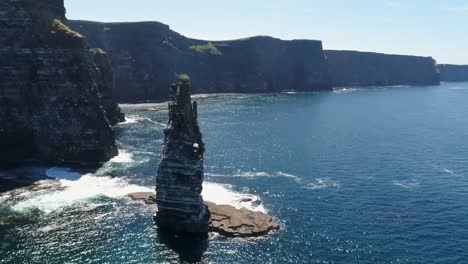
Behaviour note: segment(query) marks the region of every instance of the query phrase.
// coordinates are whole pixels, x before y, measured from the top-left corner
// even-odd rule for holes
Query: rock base
[[[229,205],[217,205],[217,204],[205,201],[205,204],[208,208],[211,214],[211,218],[209,224],[209,232],[215,232],[228,237],[257,237],[266,235],[272,231],[280,229],[280,225],[270,216],[261,212],[257,212],[246,209],[238,209]],[[130,199],[143,202],[148,205],[152,205],[156,204],[156,194],[151,192],[142,192],[138,193],[134,193],[127,195]]]

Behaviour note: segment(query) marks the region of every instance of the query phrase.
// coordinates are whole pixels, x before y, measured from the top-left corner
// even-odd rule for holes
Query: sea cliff
[[[92,55],[83,36],[69,29],[66,25],[65,10],[63,0],[38,1],[34,0],[1,0],[0,5],[0,73],[0,134],[0,164],[4,165],[29,160],[37,160],[53,163],[73,163],[106,161],[118,154],[112,129],[108,120],[112,119],[103,107],[104,101],[100,94],[101,90],[108,95],[110,89],[101,87],[99,70],[93,61]]]
[[[468,65],[456,65],[442,64],[438,66],[440,71],[441,77],[441,81],[448,82],[467,82],[468,80]]]
[[[327,57],[329,70],[334,86],[338,87],[349,86],[385,86],[408,85],[440,85],[440,80],[439,72],[435,60],[430,57],[424,57],[400,55],[393,55],[378,53],[350,51],[326,50],[325,53]]]
[[[104,23],[84,21],[70,21],[70,26],[85,36],[93,47],[99,47],[108,52],[115,74],[115,96],[120,101],[157,100],[169,99],[168,88],[177,74],[186,73],[191,76],[192,88],[193,93],[250,93],[279,92],[293,88],[298,91],[308,91],[331,90],[331,83],[321,41],[305,40],[284,41],[270,37],[262,36],[230,41],[208,41],[191,39],[174,32],[166,25],[156,22],[118,23]]]

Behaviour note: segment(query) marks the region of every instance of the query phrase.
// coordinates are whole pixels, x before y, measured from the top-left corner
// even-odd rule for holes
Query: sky
[[[65,0],[68,19],[76,19],[109,22],[158,21],[167,24],[174,30],[188,37],[209,40],[228,40],[260,35],[267,35],[283,39],[309,39],[322,40],[325,49],[353,50],[424,56],[433,56],[439,63],[468,64],[468,0]]]

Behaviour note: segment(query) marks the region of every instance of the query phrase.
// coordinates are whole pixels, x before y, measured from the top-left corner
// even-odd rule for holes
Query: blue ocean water
[[[255,204],[245,205],[260,210],[265,210],[281,222],[282,230],[262,238],[248,239],[230,239],[211,234],[207,242],[194,244],[190,241],[166,241],[157,233],[152,220],[153,208],[121,198],[129,192],[154,189],[156,171],[159,159],[167,110],[165,104],[122,105],[129,121],[117,127],[117,137],[121,155],[94,173],[62,181],[69,189],[62,191],[36,193],[16,203],[7,204],[10,210],[35,214],[31,222],[0,227],[0,263],[178,263],[200,253],[202,263],[468,263],[468,83],[449,83],[432,87],[379,87],[367,89],[343,89],[332,92],[304,94],[238,95],[194,96],[199,104],[199,119],[207,149],[205,159],[207,185],[205,189],[208,199],[236,204],[236,198],[248,195],[259,197]],[[71,175],[66,171],[55,167],[49,175]]]

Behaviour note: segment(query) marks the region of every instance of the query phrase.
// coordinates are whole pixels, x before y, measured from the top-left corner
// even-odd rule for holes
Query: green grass
[[[207,44],[203,45],[193,45],[189,47],[191,49],[197,52],[198,53],[208,53],[219,56],[222,56],[222,54],[215,45],[212,44],[214,43],[208,42]]]
[[[189,83],[190,81],[190,77],[186,74],[181,74],[178,76],[178,80],[183,83]]]
[[[51,25],[52,33],[58,33],[66,35],[67,37],[74,38],[80,38],[78,39],[84,38],[82,35],[72,30],[58,19],[53,19]]]
[[[91,52],[94,56],[97,55],[106,55],[107,53],[103,50],[99,48],[93,48],[89,50],[91,51]]]

